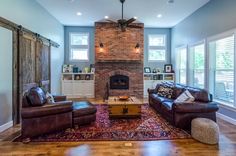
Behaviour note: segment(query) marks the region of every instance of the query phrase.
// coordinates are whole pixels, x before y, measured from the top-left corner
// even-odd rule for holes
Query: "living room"
[[[0,114],[0,155],[151,155],[233,155],[236,151],[235,145],[236,109],[234,92],[235,86],[235,39],[236,17],[234,13],[236,1],[230,0],[195,0],[190,2],[186,0],[151,0],[147,2],[131,0],[116,0],[112,1],[104,0],[95,1],[77,0],[1,0],[0,5],[0,41],[1,55],[0,60],[2,73],[0,91],[1,95]]]

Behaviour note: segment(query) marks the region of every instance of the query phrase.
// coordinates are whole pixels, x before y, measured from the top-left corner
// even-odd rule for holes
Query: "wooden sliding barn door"
[[[18,119],[20,119],[20,115],[22,104],[22,98],[25,92],[28,88],[28,86],[42,86],[45,90],[50,92],[50,69],[51,71],[50,64],[50,43],[45,42],[39,38],[38,38],[36,34],[28,33],[24,32],[20,32],[19,35],[19,96],[20,94],[19,103],[19,110]]]
[[[50,84],[50,76],[51,78],[50,72],[51,74],[50,69],[51,71],[50,64],[51,64],[50,61],[50,44],[46,42],[41,41],[43,40],[38,40],[37,42],[36,59],[36,79],[38,83],[39,81],[39,85],[47,91],[50,92],[51,89]]]

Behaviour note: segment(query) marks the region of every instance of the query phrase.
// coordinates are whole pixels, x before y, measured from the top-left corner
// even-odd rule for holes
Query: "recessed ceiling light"
[[[80,12],[75,13],[79,16],[81,16],[83,14]]]
[[[108,16],[103,17],[106,19],[107,19],[110,17]]]
[[[162,18],[162,14],[158,14],[157,16],[158,18]]]
[[[167,3],[169,4],[173,4],[174,2],[174,0],[168,0]]]
[[[137,19],[139,18],[135,16],[132,18]]]

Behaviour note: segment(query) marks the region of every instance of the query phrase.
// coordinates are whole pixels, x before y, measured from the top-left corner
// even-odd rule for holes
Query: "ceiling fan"
[[[132,23],[136,20],[135,18],[131,18],[127,20],[125,18],[124,20],[123,13],[123,7],[125,0],[120,0],[120,1],[122,4],[122,18],[118,20],[116,21],[118,22],[116,22],[112,20],[106,20],[109,22],[115,24],[120,28],[122,32],[126,31],[126,29],[127,27],[132,28],[142,28],[142,26],[132,25]]]

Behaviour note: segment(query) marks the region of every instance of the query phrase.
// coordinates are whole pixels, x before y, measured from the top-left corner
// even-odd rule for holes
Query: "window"
[[[212,57],[210,58],[213,60],[210,60],[212,69],[213,70],[212,74],[214,98],[218,100],[226,102],[228,104],[233,106],[234,98],[234,35],[231,35],[226,37],[209,42],[209,52]]]
[[[187,82],[186,83],[187,75],[187,48],[185,47],[181,47],[183,48],[177,48],[177,62],[176,60],[177,64],[177,74],[178,78],[177,81],[182,84],[185,84],[186,86]]]
[[[165,61],[166,59],[166,35],[149,35],[148,38],[148,61]]]
[[[190,85],[200,88],[204,88],[205,74],[205,48],[204,44],[201,44],[193,46],[190,49],[191,61],[190,64],[190,73],[193,73],[190,76]]]
[[[71,33],[70,36],[70,55],[69,57],[71,61],[88,61],[89,59],[88,53],[89,51],[89,34],[87,33]]]

